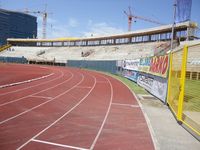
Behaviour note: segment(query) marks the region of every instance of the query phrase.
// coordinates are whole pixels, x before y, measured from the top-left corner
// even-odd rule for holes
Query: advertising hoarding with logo
[[[144,88],[152,94],[154,95],[164,102],[166,101],[167,91],[167,79],[162,78],[151,75],[148,75],[144,73],[139,73],[137,80],[137,84]]]

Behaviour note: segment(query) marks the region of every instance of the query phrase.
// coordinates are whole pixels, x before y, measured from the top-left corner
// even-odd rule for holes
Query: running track
[[[29,65],[32,71],[40,68],[44,71],[43,75],[51,74],[51,76],[30,82],[4,88],[0,88],[0,150],[6,150],[19,149],[36,150],[55,149],[62,150],[64,149],[71,150],[75,149],[78,150],[151,150],[155,149],[148,127],[143,114],[135,97],[127,87],[117,80],[105,75],[95,72],[78,69],[63,67],[45,67]],[[24,67],[24,65],[13,65],[19,69]],[[9,84],[11,82],[7,80]]]

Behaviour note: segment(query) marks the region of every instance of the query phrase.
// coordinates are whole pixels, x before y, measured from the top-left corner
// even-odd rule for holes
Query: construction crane
[[[147,18],[139,16],[133,15],[132,16],[131,8],[129,5],[129,11],[127,12],[128,11],[124,11],[124,12],[128,18],[128,31],[131,31],[132,23],[133,19],[139,19],[149,22],[154,23],[160,25],[164,25],[164,24],[154,20]]]
[[[42,38],[45,39],[46,39],[46,30],[47,22],[47,18],[50,13],[46,11],[47,5],[45,5],[45,10],[43,11],[33,11],[25,10],[24,12],[29,14],[30,13],[37,14],[41,14],[43,18],[42,27]]]

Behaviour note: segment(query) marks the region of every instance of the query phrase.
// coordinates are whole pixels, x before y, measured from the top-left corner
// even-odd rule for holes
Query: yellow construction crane
[[[139,19],[149,22],[154,23],[160,25],[165,25],[162,23],[158,22],[158,21],[143,17],[134,15],[132,15],[131,9],[130,5],[129,8],[128,12],[126,11],[124,11],[124,12],[128,18],[128,31],[131,31],[132,23],[133,19]]]
[[[43,11],[33,11],[25,10],[24,12],[29,14],[30,13],[37,14],[41,14],[43,18],[42,27],[42,38],[45,39],[46,39],[46,30],[47,22],[47,18],[49,14],[53,14],[46,11],[47,7],[47,5],[45,5],[45,10]]]

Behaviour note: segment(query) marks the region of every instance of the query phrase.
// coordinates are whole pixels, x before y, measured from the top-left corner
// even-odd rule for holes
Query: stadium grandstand
[[[8,44],[12,45],[12,47],[0,53],[0,56],[9,57],[24,57],[28,60],[32,62],[45,62],[66,63],[67,60],[118,60],[133,59],[156,55],[162,54],[167,52],[170,48],[171,29],[171,25],[165,25],[159,27],[142,30],[115,35],[105,36],[100,37],[78,38],[70,38],[48,39],[7,39]],[[178,46],[180,42],[195,39],[195,35],[194,34],[197,26],[196,23],[190,22],[184,22],[176,25],[175,30],[174,39],[174,47]]]
[[[146,143],[143,139],[146,135],[140,136],[138,131],[145,129],[140,122],[128,125],[126,121],[132,121],[133,117],[144,103],[144,106],[140,112],[146,120],[146,109],[152,114],[151,122],[147,121],[147,127],[152,124],[156,132],[162,127],[162,133],[150,133],[151,138],[160,136],[158,142],[161,148],[155,144],[153,149],[163,149],[162,144],[168,141],[167,146],[174,142],[179,147],[179,134],[182,130],[178,131],[179,127],[174,120],[174,119],[200,141],[200,98],[199,94],[200,82],[200,41],[196,34],[198,28],[197,22],[187,21],[147,29],[131,31],[125,33],[102,36],[57,38],[53,39],[36,39],[37,31],[32,38],[28,37],[16,37],[8,38],[5,44],[0,47],[0,64],[2,68],[2,76],[11,76],[13,81],[17,76],[11,67],[19,66],[18,71],[22,78],[27,78],[27,80],[18,82],[0,85],[7,93],[0,93],[0,97],[5,97],[5,105],[10,104],[6,98],[11,99],[20,92],[14,85],[18,85],[28,90],[22,94],[29,94],[25,98],[30,101],[36,99],[45,99],[44,102],[25,111],[25,113],[41,106],[44,107],[44,112],[36,113],[36,120],[40,122],[49,116],[51,117],[58,114],[57,110],[61,112],[61,117],[52,124],[46,128],[44,123],[45,130],[52,130],[51,125],[55,125],[58,121],[62,121],[64,111],[66,111],[64,101],[70,97],[69,101],[77,100],[76,95],[80,95],[89,90],[88,94],[69,111],[69,113],[74,109],[74,113],[72,116],[72,122],[68,121],[61,124],[66,132],[60,131],[61,135],[57,133],[59,127],[52,133],[52,137],[56,137],[57,141],[54,143],[45,139],[44,141],[37,139],[39,135],[37,129],[39,128],[38,123],[30,129],[26,127],[27,131],[36,136],[24,144],[31,143],[50,144],[46,146],[58,146],[68,148],[94,150],[93,144],[89,149],[85,145],[79,148],[70,146],[71,142],[78,137],[81,141],[74,144],[81,143],[90,132],[82,132],[81,128],[90,127],[86,124],[81,124],[92,120],[100,117],[92,116],[93,112],[89,109],[97,110],[98,105],[108,105],[107,113],[98,134],[109,132],[113,132],[112,125],[116,122],[117,132],[120,122],[125,122],[123,129],[119,133],[119,138],[114,146],[116,146],[122,138],[129,139],[131,144],[137,145],[137,142]],[[11,142],[22,142],[16,139],[20,132],[14,126],[13,135],[18,135],[11,137],[9,132],[3,128],[1,136],[7,138],[9,142],[1,143],[0,145],[12,146]],[[108,76],[91,70],[106,72],[118,78],[125,77],[129,87],[128,92],[124,90],[125,85],[120,89],[120,82]],[[117,119],[122,118],[119,123],[111,119],[111,123],[105,124],[111,112],[120,106],[125,110],[127,109],[127,113],[117,111],[115,115]],[[125,101],[129,100],[128,93],[130,91],[130,97],[136,97],[136,103],[132,106],[132,98],[130,104]],[[59,140],[60,136],[70,140],[66,145],[62,144]],[[169,123],[169,116],[165,111],[169,108],[174,116]],[[142,93],[136,93],[131,86],[141,87]],[[141,129],[134,131],[138,134],[132,134],[127,127],[134,130],[137,125]],[[17,106],[21,109],[17,103],[13,110],[6,106],[4,115],[8,114],[6,109],[13,111]],[[125,133],[137,136],[134,138],[128,138],[122,134]],[[180,138],[185,138],[188,145],[192,145],[183,133]],[[11,117],[0,122],[2,124],[16,117]],[[7,91],[6,87],[18,90],[12,91]],[[97,113],[98,115],[103,112],[102,106]],[[31,72],[33,77],[29,79],[27,74]],[[88,100],[88,104],[81,103],[84,99]],[[155,114],[152,113],[153,105],[156,109]],[[7,73],[7,67],[10,67],[11,73]],[[109,149],[111,148],[103,143],[106,148],[99,149]],[[32,123],[32,118],[28,116],[27,119]],[[75,127],[78,132],[71,133]],[[106,141],[112,144],[106,135]],[[159,103],[152,101],[159,98]],[[162,121],[157,116],[158,114],[162,116]],[[83,138],[79,136],[81,132],[84,134]],[[130,118],[126,118],[127,114],[131,114]],[[166,126],[170,124],[170,127],[166,131]],[[24,127],[20,122],[18,127]],[[110,126],[112,128],[107,130],[106,126]],[[128,109],[136,111],[130,113]],[[125,141],[124,145],[131,145]],[[134,120],[143,120],[139,117]],[[171,125],[174,121],[177,126]],[[161,105],[169,105],[166,107],[161,107]],[[66,106],[71,105],[67,101]],[[89,114],[82,116],[80,115],[85,113]],[[80,79],[79,83],[74,80]],[[103,97],[107,98],[104,103]],[[125,115],[120,118],[119,114]],[[44,14],[39,11],[35,13]],[[55,67],[57,65],[66,67]],[[80,112],[77,107],[82,108]],[[63,90],[65,93],[58,93]],[[100,131],[105,128],[107,131]],[[12,63],[22,63],[20,64],[10,64]],[[70,89],[74,92],[70,94]],[[8,95],[13,92],[13,96]],[[116,101],[112,101],[116,96]],[[52,102],[48,107],[48,102]],[[23,148],[23,144],[18,149]],[[43,12],[47,17],[46,11]],[[138,141],[132,142],[137,138]],[[94,79],[94,85],[91,83]],[[117,94],[123,94],[119,97]],[[92,103],[98,100],[98,103]],[[95,128],[91,126],[92,131]],[[185,150],[190,148],[186,146]],[[56,106],[55,110],[52,105]],[[167,140],[162,137],[166,136]],[[100,93],[98,97],[96,93]],[[169,129],[172,131],[167,133]],[[168,147],[164,149],[172,149]],[[95,94],[90,93],[95,91]],[[61,101],[56,102],[56,99]],[[173,142],[174,135],[176,136]],[[18,101],[19,97],[14,103]],[[80,122],[77,123],[78,118]],[[23,111],[19,116],[24,113]],[[73,139],[71,140],[71,134]]]
[[[7,39],[8,43],[13,45],[14,46],[66,46],[94,46],[107,45],[128,44],[141,43],[148,42],[165,41],[169,41],[171,38],[171,26],[173,25],[165,25],[159,27],[142,30],[135,31],[122,34],[106,36],[98,37],[81,38],[57,39]],[[189,22],[178,23],[176,24],[174,37],[178,40],[180,41],[191,40],[195,39],[195,35],[194,34],[197,27],[196,23],[191,22],[187,21]]]

